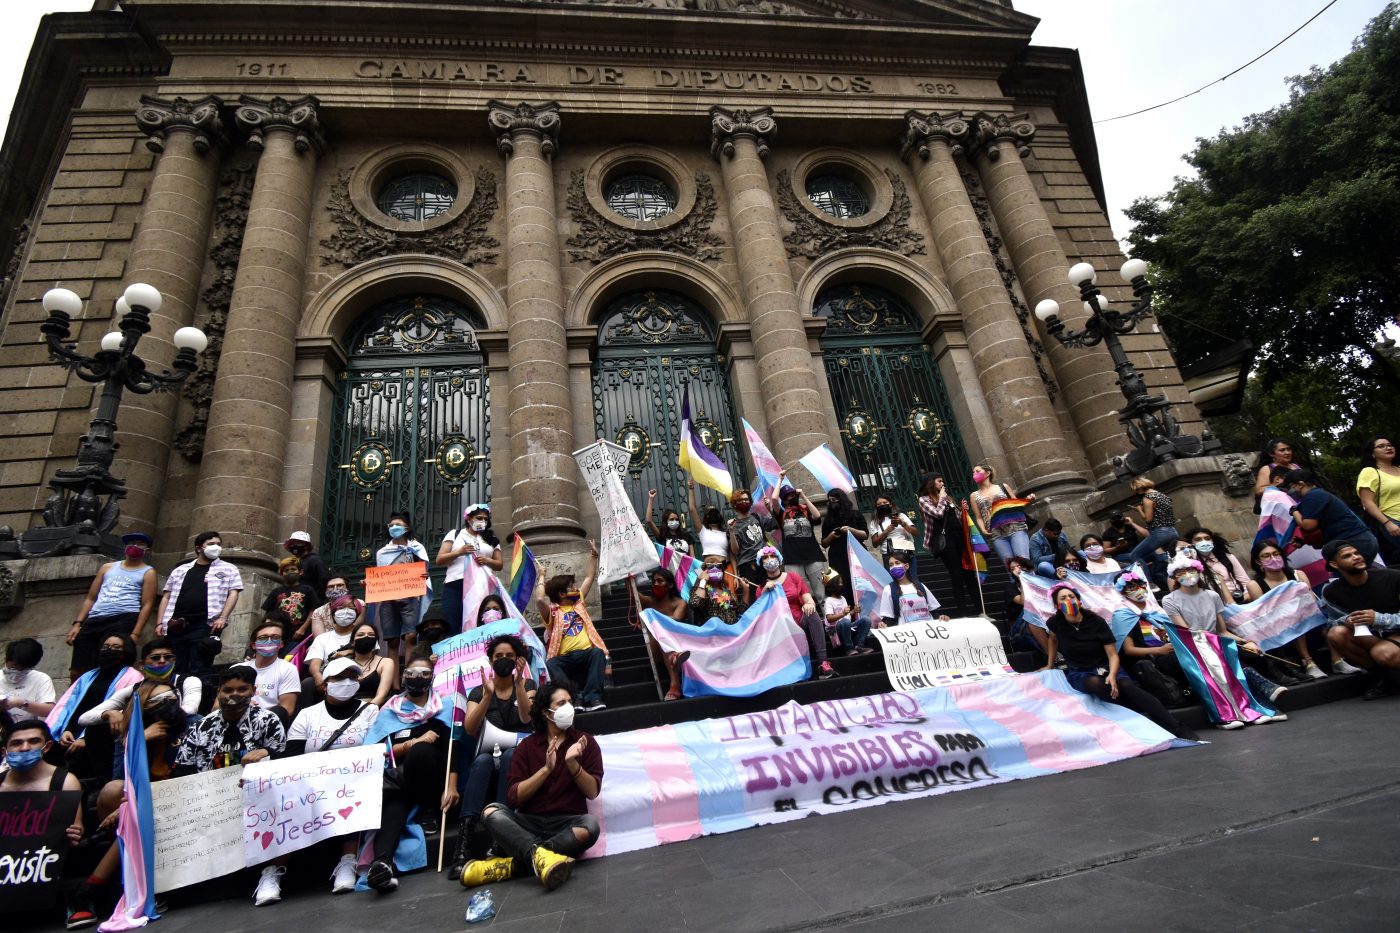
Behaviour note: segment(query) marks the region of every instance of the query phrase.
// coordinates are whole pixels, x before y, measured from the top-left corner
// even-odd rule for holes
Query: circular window
[[[608,183],[605,196],[609,208],[620,216],[637,221],[650,221],[666,216],[675,210],[678,202],[676,192],[665,182],[651,175],[633,173],[620,176]]]
[[[831,216],[843,219],[857,218],[869,213],[871,206],[869,197],[857,183],[844,176],[825,174],[809,177],[806,183],[806,190],[808,198],[818,209]]]
[[[383,213],[396,220],[410,222],[430,220],[448,212],[455,202],[458,194],[457,186],[450,180],[439,175],[425,172],[415,172],[394,178],[383,186],[376,199],[376,204]]]

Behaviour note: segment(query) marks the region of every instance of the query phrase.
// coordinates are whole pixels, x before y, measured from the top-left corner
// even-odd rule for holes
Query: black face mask
[[[493,670],[496,676],[503,679],[510,676],[514,672],[516,663],[514,658],[501,657],[495,659],[492,663]]]
[[[353,645],[356,652],[363,654],[368,653],[375,650],[377,646],[377,639],[371,636],[366,636],[355,639]]]
[[[124,653],[121,649],[102,647],[97,654],[97,659],[100,666],[105,667],[110,667],[115,666],[121,663],[123,658]]]
[[[420,635],[421,643],[430,646],[447,638],[447,631],[444,629],[429,629],[424,631]]]
[[[432,678],[430,677],[404,677],[404,689],[405,693],[411,696],[420,696],[426,693],[430,687]]]
[[[876,509],[877,514],[882,517],[888,517],[892,512],[892,507],[888,505],[879,505]]]

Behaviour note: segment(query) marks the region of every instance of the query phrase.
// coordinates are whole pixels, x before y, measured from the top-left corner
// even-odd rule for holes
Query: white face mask
[[[359,682],[352,680],[339,680],[328,682],[326,686],[328,696],[334,699],[342,701],[352,699],[359,690]]]
[[[204,547],[203,552],[206,558],[211,561],[218,559],[222,551],[221,545],[211,544]]]
[[[768,558],[763,561],[762,565],[765,571],[772,572],[778,570],[782,565],[780,561],[775,558]]]
[[[570,703],[566,703],[557,708],[553,712],[553,719],[555,726],[562,730],[568,730],[574,723],[576,712],[574,706]]]
[[[673,520],[667,522],[667,526],[669,530],[674,531],[678,530],[680,526],[680,522]]]
[[[472,531],[479,532],[484,531],[486,527],[486,522],[483,520],[474,520],[471,524]]]
[[[5,668],[3,673],[5,681],[14,686],[18,686],[22,684],[26,675],[27,671],[9,668]]]
[[[345,627],[350,625],[357,616],[357,612],[353,609],[342,609],[334,612],[333,617],[335,624],[339,627]]]

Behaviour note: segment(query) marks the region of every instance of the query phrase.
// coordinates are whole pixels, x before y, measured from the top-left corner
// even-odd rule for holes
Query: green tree
[[[1278,108],[1246,118],[1242,126],[1199,142],[1187,159],[1198,176],[1179,180],[1162,199],[1140,199],[1129,210],[1135,254],[1153,264],[1160,321],[1183,364],[1210,354],[1228,340],[1249,337],[1259,350],[1246,410],[1232,421],[1213,426],[1227,439],[1245,429],[1302,438],[1322,460],[1340,471],[1353,464],[1363,434],[1400,429],[1400,368],[1376,345],[1400,312],[1400,6],[1393,3],[1371,21],[1348,55],[1328,68],[1290,79],[1290,100]]]

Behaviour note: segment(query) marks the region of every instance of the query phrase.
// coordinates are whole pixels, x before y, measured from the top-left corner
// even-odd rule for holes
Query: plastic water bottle
[[[470,897],[465,917],[466,923],[474,923],[490,919],[497,913],[492,893],[488,888],[474,894]]]
[[[499,772],[502,754],[502,750],[498,742],[493,747],[492,757],[494,770]]]

